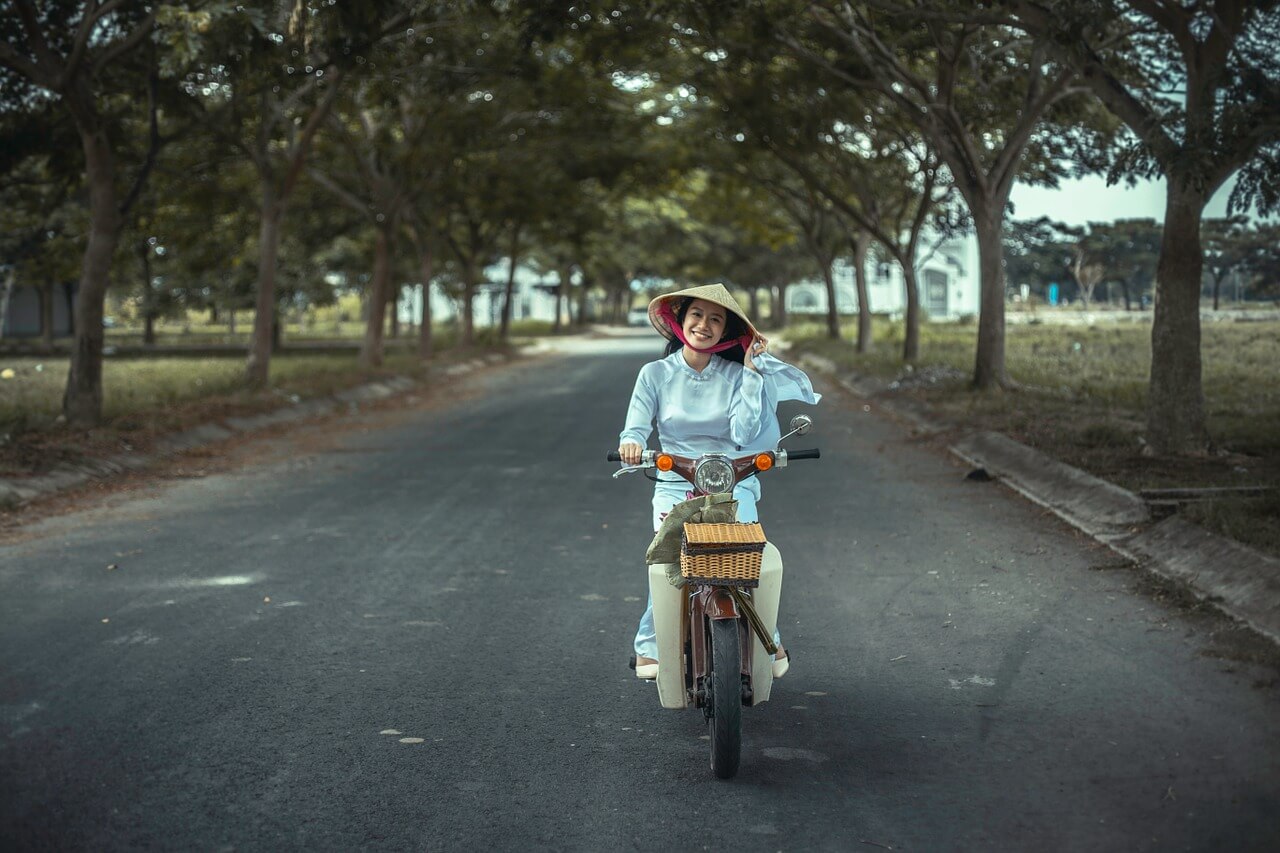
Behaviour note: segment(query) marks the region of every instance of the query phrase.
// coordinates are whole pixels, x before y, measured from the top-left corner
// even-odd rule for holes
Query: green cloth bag
[[[646,552],[646,564],[667,564],[668,581],[675,587],[685,586],[685,580],[680,574],[679,566],[683,529],[685,523],[733,523],[737,521],[738,502],[728,492],[693,498],[676,504],[662,522]]]

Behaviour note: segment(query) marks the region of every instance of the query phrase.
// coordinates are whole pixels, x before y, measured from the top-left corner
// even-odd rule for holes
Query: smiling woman
[[[626,465],[638,465],[656,423],[660,448],[666,452],[694,458],[706,453],[748,454],[757,450],[774,450],[781,435],[775,409],[781,400],[800,400],[813,404],[819,400],[805,374],[767,354],[768,341],[759,333],[726,287],[718,284],[687,289],[653,299],[646,314],[651,323],[668,341],[664,358],[644,366],[637,379],[619,441],[619,456]],[[659,473],[653,497],[653,529],[657,529],[674,506],[692,496],[685,481],[672,472]],[[650,600],[635,637],[636,675],[644,679],[657,676],[657,644]],[[739,522],[755,522],[760,489],[759,482],[753,476],[732,489]],[[786,653],[775,634],[779,648],[775,676],[786,670]]]

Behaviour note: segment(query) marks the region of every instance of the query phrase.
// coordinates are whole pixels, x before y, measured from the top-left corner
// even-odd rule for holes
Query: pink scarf
[[[700,348],[690,343],[683,333],[682,327],[668,301],[659,304],[657,311],[658,316],[669,326],[675,336],[682,344],[700,352],[715,353],[729,349],[735,346],[741,346],[745,352],[751,345],[753,337],[749,332],[739,338],[720,342],[709,348]]]

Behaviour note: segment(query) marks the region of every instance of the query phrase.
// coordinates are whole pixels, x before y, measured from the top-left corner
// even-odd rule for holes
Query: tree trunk
[[[780,284],[773,287],[775,295],[770,318],[774,329],[779,330],[785,329],[787,322],[787,315],[785,299],[787,284]]]
[[[228,309],[229,336],[234,336],[237,332],[236,320],[237,318],[237,313],[235,308]]]
[[[1216,313],[1220,308],[1220,293],[1222,280],[1226,275],[1221,275],[1213,274],[1213,309]]]
[[[44,352],[51,353],[54,348],[54,303],[56,283],[51,277],[38,292],[40,312],[41,346]]]
[[[400,329],[398,308],[399,304],[400,293],[399,288],[393,287],[388,281],[386,307],[389,315],[388,322],[388,333],[391,339],[396,340],[399,336]]]
[[[104,299],[108,287],[112,259],[118,244],[122,222],[116,197],[114,156],[105,131],[90,108],[84,105],[82,93],[68,93],[67,101],[80,134],[86,160],[86,178],[89,188],[90,212],[89,234],[83,258],[74,314],[74,338],[69,371],[63,402],[63,412],[69,426],[79,428],[93,426],[100,422],[102,410],[102,363]]]
[[[474,296],[477,283],[473,262],[469,260],[464,263],[464,290],[462,303],[459,345],[470,347],[474,342]]]
[[[145,239],[140,241],[137,248],[142,268],[144,329],[143,343],[147,346],[154,346],[156,342],[155,336],[156,298],[152,284],[149,245]]]
[[[512,315],[512,304],[519,246],[519,236],[522,224],[518,223],[513,227],[511,251],[509,258],[509,270],[505,288],[500,321],[499,340],[503,343],[507,343]]]
[[[433,343],[432,332],[431,283],[434,276],[434,270],[433,259],[430,248],[424,241],[423,245],[420,251],[420,265],[422,280],[422,311],[420,319],[418,353],[421,360],[429,360],[432,356]]]
[[[255,304],[255,316],[249,344],[249,351],[246,369],[246,382],[253,387],[265,387],[269,380],[269,372],[274,336],[273,326],[276,296],[276,277],[281,223],[283,216],[283,206],[277,199],[273,182],[268,176],[261,181],[262,198],[259,251],[259,265]]]
[[[1005,362],[1005,334],[1003,252],[1002,238],[1003,224],[1003,202],[998,206],[993,204],[985,210],[971,203],[979,251],[980,291],[980,311],[973,387],[979,391],[1006,387],[1008,383]]]
[[[871,241],[871,235],[864,231],[856,231],[852,237],[853,261],[858,308],[858,321],[856,347],[857,353],[866,353],[870,351],[872,338],[872,318],[866,270],[866,260]]]
[[[209,307],[210,317],[209,315],[208,325],[216,325],[219,321],[219,310],[217,304],[211,304]]]
[[[906,310],[904,321],[903,362],[909,364],[913,364],[919,359],[920,319],[920,304],[918,283],[914,263],[904,256],[897,256],[902,271]]]
[[[381,366],[383,359],[383,331],[387,301],[387,288],[389,277],[389,264],[390,238],[385,228],[377,228],[375,236],[375,246],[373,272],[368,299],[369,308],[364,339],[359,356],[359,363],[366,368]]]
[[[6,333],[7,326],[12,293],[16,282],[16,269],[11,265],[7,274],[6,274],[2,292],[0,292],[0,339],[3,339]]]
[[[572,271],[571,265],[566,265],[558,271],[559,281],[556,291],[556,315],[552,333],[560,333],[562,326],[562,315],[564,311],[564,305],[568,303]],[[568,323],[572,324],[572,319],[570,315]]]
[[[591,286],[591,282],[584,269],[583,278],[578,294],[577,305],[577,322],[580,327],[584,327],[591,318],[588,316],[589,312],[589,293]]]
[[[828,337],[833,340],[840,340],[840,331],[838,310],[832,265],[832,259],[824,258],[820,262],[828,303],[826,321]]]
[[[1204,452],[1208,441],[1204,409],[1201,362],[1200,296],[1203,259],[1200,238],[1201,219],[1206,197],[1195,190],[1182,187],[1170,176],[1167,191],[1167,202],[1157,275],[1155,308],[1152,332],[1152,352],[1147,417],[1147,442],[1159,454],[1187,454]]]

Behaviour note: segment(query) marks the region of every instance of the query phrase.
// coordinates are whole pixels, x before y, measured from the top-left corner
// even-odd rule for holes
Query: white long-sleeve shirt
[[[740,364],[714,356],[700,373],[689,366],[680,349],[663,359],[646,364],[639,372],[619,441],[647,446],[656,422],[660,449],[686,458],[714,452],[740,456],[755,451],[774,449],[781,434],[775,410],[780,401],[795,400],[816,404],[821,398],[804,372],[766,353],[753,359],[758,371],[747,370]],[[683,482],[676,474],[659,473],[660,480]]]

